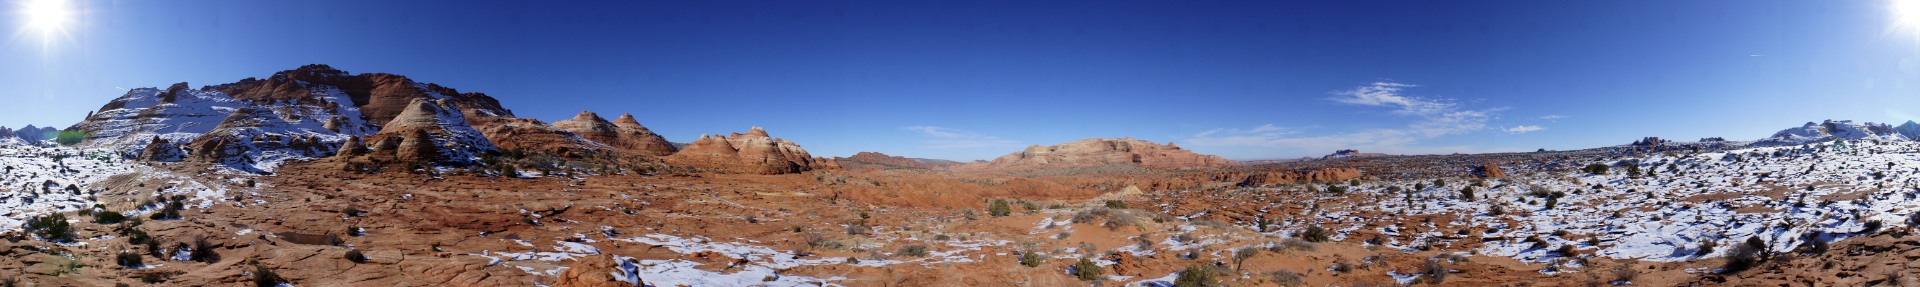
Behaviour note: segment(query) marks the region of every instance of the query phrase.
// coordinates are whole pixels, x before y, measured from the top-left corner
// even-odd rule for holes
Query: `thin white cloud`
[[[1546,130],[1546,128],[1540,126],[1534,125],[1523,125],[1521,126],[1510,127],[1504,129],[1505,132],[1515,134],[1521,134],[1534,132]]]
[[[1021,147],[1021,142],[1009,140],[987,135],[982,135],[962,130],[933,126],[910,126],[902,129],[920,134],[925,140],[923,147],[935,149],[963,149],[986,148],[1000,148]]]
[[[1412,118],[1404,127],[1373,129],[1315,136],[1300,136],[1298,130],[1281,128],[1269,124],[1245,130],[1228,128],[1210,130],[1196,134],[1184,142],[1197,146],[1288,148],[1306,150],[1328,150],[1350,148],[1372,151],[1406,153],[1446,153],[1472,151],[1467,147],[1416,147],[1412,145],[1424,139],[1471,133],[1486,130],[1489,122],[1500,109],[1467,109],[1448,100],[1417,97],[1404,95],[1402,91],[1418,85],[1389,82],[1375,82],[1349,90],[1334,92],[1331,101],[1361,106],[1393,108],[1392,113]]]
[[[1552,122],[1556,122],[1559,120],[1570,118],[1569,116],[1554,114],[1556,115],[1547,115],[1538,117],[1538,119]]]

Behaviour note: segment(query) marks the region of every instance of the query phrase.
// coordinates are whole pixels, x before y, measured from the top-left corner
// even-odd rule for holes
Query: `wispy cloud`
[[[1546,128],[1540,126],[1534,125],[1522,125],[1520,126],[1516,126],[1503,129],[1505,132],[1515,134],[1521,134],[1534,132],[1546,130]]]
[[[910,126],[902,129],[919,134],[925,139],[925,148],[942,149],[1004,148],[1021,147],[1021,142],[1004,139],[993,136],[977,134],[963,130],[933,126]]]
[[[1411,153],[1442,153],[1471,151],[1466,147],[1416,147],[1412,145],[1424,139],[1463,134],[1486,130],[1489,122],[1500,109],[1470,109],[1449,100],[1408,96],[1402,92],[1417,85],[1389,82],[1375,82],[1349,90],[1334,92],[1329,101],[1360,106],[1393,108],[1392,113],[1412,119],[1404,126],[1397,128],[1381,128],[1313,136],[1302,136],[1300,130],[1281,128],[1270,124],[1244,130],[1225,128],[1210,130],[1196,134],[1184,142],[1197,146],[1288,148],[1307,150],[1329,150],[1347,148],[1386,152]]]
[[[1559,120],[1570,118],[1569,116],[1554,114],[1556,115],[1547,115],[1538,117],[1538,119],[1552,122],[1556,122]]]

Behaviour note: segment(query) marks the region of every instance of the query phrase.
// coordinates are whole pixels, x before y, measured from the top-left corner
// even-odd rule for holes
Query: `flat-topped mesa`
[[[849,169],[860,168],[887,169],[941,169],[962,163],[947,160],[912,158],[893,156],[876,152],[860,152],[849,157],[839,158],[834,158],[835,163],[846,165]]]
[[[1088,168],[1114,165],[1160,169],[1179,169],[1235,166],[1237,162],[1216,156],[1199,154],[1173,146],[1165,145],[1129,138],[1108,139],[1104,138],[1094,138],[1075,141],[1052,146],[1033,145],[1022,151],[999,157],[990,162],[966,164],[963,169],[973,170],[1008,171],[1065,168]]]
[[[826,160],[812,156],[798,145],[783,139],[773,138],[763,129],[756,127],[745,134],[735,133],[726,136],[712,135],[703,135],[698,139],[667,158],[669,163],[696,167],[714,171],[738,173],[771,174],[797,173],[817,169],[827,169],[833,166]]]
[[[632,154],[648,156],[665,156],[673,154],[677,149],[663,137],[642,126],[629,114],[624,114],[617,120],[610,122],[590,111],[582,111],[572,119],[557,121],[553,123],[555,127],[575,134],[583,138]]]

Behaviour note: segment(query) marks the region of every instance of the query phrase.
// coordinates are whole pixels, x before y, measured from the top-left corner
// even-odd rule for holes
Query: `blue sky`
[[[7,0],[9,35],[0,52],[0,125],[69,125],[127,89],[189,82],[195,87],[257,77],[311,63],[326,63],[350,72],[388,72],[495,96],[520,116],[552,121],[589,109],[609,116],[632,112],[644,124],[677,142],[761,126],[822,156],[845,156],[859,151],[962,160],[987,159],[1024,148],[1092,137],[1134,137],[1242,160],[1317,156],[1342,148],[1405,154],[1571,149],[1628,143],[1640,137],[1754,139],[1803,122],[1832,118],[1898,123],[1920,114],[1920,33],[1891,12],[1895,1],[1206,1],[1203,5],[1182,1],[527,1],[94,1],[70,3],[77,13],[48,38],[20,12],[27,1]]]

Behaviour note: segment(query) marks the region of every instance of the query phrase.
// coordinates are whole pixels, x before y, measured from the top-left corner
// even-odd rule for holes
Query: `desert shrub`
[[[1862,233],[1871,233],[1879,231],[1882,227],[1882,222],[1878,220],[1869,220],[1863,223],[1863,228]]]
[[[1353,271],[1355,264],[1349,259],[1341,259],[1334,264],[1330,269],[1337,272],[1342,273],[1349,273]]]
[[[1002,217],[1010,215],[1012,210],[1008,201],[1004,199],[994,199],[988,208],[989,215],[995,217]]]
[[[1429,260],[1422,266],[1421,275],[1432,284],[1438,284],[1443,283],[1446,277],[1449,272],[1449,268],[1442,263],[1436,260]]]
[[[47,215],[31,217],[23,227],[24,229],[49,241],[64,242],[72,240],[75,236],[72,228],[63,214],[57,213]]]
[[[1695,251],[1694,256],[1705,256],[1711,254],[1717,246],[1717,242],[1710,238],[1700,243],[1700,247]]]
[[[1232,259],[1235,266],[1235,270],[1243,270],[1244,262],[1250,259],[1261,251],[1261,249],[1252,247],[1244,247],[1234,251]]]
[[[1020,265],[1028,267],[1037,267],[1043,264],[1046,260],[1045,256],[1036,251],[1028,251],[1022,253],[1019,258]]]
[[[1094,281],[1100,279],[1100,277],[1104,272],[1102,268],[1087,258],[1084,257],[1079,259],[1079,261],[1073,265],[1070,271],[1070,274],[1079,279],[1085,281]]]
[[[1104,203],[1104,207],[1112,209],[1125,209],[1129,208],[1126,202],[1119,200],[1106,200]]]
[[[1829,242],[1817,235],[1813,235],[1808,238],[1806,243],[1799,247],[1802,253],[1813,254],[1818,254],[1825,253],[1829,248]]]
[[[849,235],[871,235],[873,231],[871,227],[866,225],[863,223],[857,223],[853,224],[848,224],[846,232]]]
[[[1116,212],[1107,218],[1106,222],[1101,225],[1107,229],[1116,231],[1122,228],[1137,225],[1140,220],[1139,216],[1135,215],[1131,212]]]
[[[1586,166],[1582,168],[1582,171],[1589,173],[1589,174],[1602,175],[1606,174],[1610,166],[1600,163],[1594,163]]]
[[[102,211],[95,214],[94,222],[100,224],[117,224],[127,219],[127,217],[120,213],[111,211]]]
[[[1290,251],[1311,251],[1316,248],[1316,244],[1299,238],[1286,238],[1272,245],[1267,249],[1271,252],[1280,253]]]
[[[1176,287],[1210,287],[1219,286],[1219,281],[1214,277],[1217,277],[1214,267],[1205,264],[1190,266],[1182,270],[1175,280],[1173,285]]]
[[[1728,251],[1727,260],[1723,267],[1727,273],[1736,273],[1753,267],[1758,265],[1766,254],[1766,246],[1764,242],[1757,237],[1751,237],[1745,242],[1735,246]]]
[[[830,239],[820,234],[809,234],[806,238],[806,243],[808,247],[816,249],[828,249],[837,250],[846,248],[845,244],[839,241]]]
[[[1311,242],[1325,242],[1330,240],[1332,231],[1316,225],[1317,226],[1310,226],[1303,230],[1298,237]]]
[[[1529,249],[1543,249],[1548,248],[1549,244],[1545,239],[1540,238],[1536,235],[1531,235],[1522,241],[1530,243]]]
[[[217,262],[219,258],[218,254],[213,251],[213,246],[207,241],[205,237],[196,237],[191,248],[190,249],[189,256],[191,260],[196,262],[211,263]]]
[[[1613,278],[1612,282],[1625,282],[1630,283],[1636,279],[1639,272],[1634,262],[1630,261],[1625,264],[1616,267],[1611,271]]]
[[[1467,201],[1471,201],[1475,200],[1475,192],[1472,186],[1465,186],[1460,191],[1460,196],[1462,200]]]
[[[1282,287],[1290,287],[1305,286],[1305,277],[1299,273],[1286,270],[1278,270],[1268,273],[1268,274],[1276,284]]]
[[[360,217],[364,215],[365,211],[358,208],[349,206],[342,209],[340,212],[345,215],[351,217]]]
[[[136,268],[142,266],[144,257],[137,253],[129,252],[121,252],[116,255],[115,260],[117,264],[125,268]]]
[[[1072,222],[1077,223],[1090,224],[1102,214],[1106,214],[1105,209],[1103,208],[1094,208],[1092,209],[1082,210],[1074,214],[1070,219]],[[1097,209],[1104,211],[1097,214],[1092,210]]]
[[[1488,214],[1494,216],[1500,216],[1506,214],[1502,205],[1493,205],[1489,207]]]
[[[901,246],[894,254],[915,257],[924,257],[928,255],[928,246],[917,244],[912,245]]]
[[[184,209],[184,205],[180,200],[176,199],[170,201],[159,211],[149,215],[149,219],[158,220],[166,220],[181,219],[180,212]]]
[[[362,229],[356,226],[350,225],[346,227],[344,234],[348,236],[353,237],[363,236],[364,234]]]
[[[344,258],[347,260],[354,263],[364,263],[368,258],[361,252],[354,249],[350,249],[345,253]]]
[[[252,273],[252,280],[255,286],[262,287],[269,287],[276,286],[282,283],[286,283],[286,280],[275,273],[272,270],[265,267],[256,265]]]
[[[1564,244],[1557,248],[1554,252],[1561,254],[1563,256],[1570,256],[1575,255],[1576,249],[1572,244]]]

